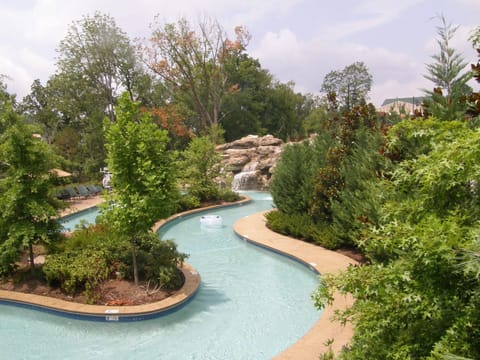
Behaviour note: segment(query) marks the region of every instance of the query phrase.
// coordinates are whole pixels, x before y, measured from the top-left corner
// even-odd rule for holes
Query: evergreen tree
[[[429,98],[424,103],[427,114],[432,115],[441,120],[449,120],[462,119],[467,109],[466,100],[472,90],[466,83],[471,79],[471,72],[464,72],[467,64],[461,54],[457,53],[455,49],[451,47],[450,43],[458,27],[447,24],[445,19],[442,15],[441,19],[442,25],[437,28],[437,33],[439,37],[437,43],[440,49],[439,53],[432,56],[434,62],[427,65],[428,74],[423,76],[434,83],[435,87],[432,91],[425,91]]]

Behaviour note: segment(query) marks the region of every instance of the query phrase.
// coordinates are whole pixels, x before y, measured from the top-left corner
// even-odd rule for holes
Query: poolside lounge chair
[[[80,196],[80,194],[72,188],[70,187],[66,187],[65,190],[68,194],[70,199],[79,198]]]
[[[87,190],[94,195],[100,194],[102,191],[101,187],[95,185],[91,185],[91,184],[86,186]]]
[[[88,197],[93,195],[93,193],[88,190],[84,185],[77,185],[76,189],[81,197]]]
[[[55,197],[60,200],[66,200],[70,198],[70,194],[64,189],[63,189],[56,191]]]

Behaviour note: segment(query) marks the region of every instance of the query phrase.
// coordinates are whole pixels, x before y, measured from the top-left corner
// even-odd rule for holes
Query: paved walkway
[[[264,212],[248,216],[234,223],[234,231],[242,237],[265,246],[290,255],[316,268],[321,274],[330,273],[336,273],[348,267],[349,264],[356,264],[355,260],[340,254],[309,243],[301,241],[273,232],[266,227]],[[331,319],[337,309],[344,309],[352,304],[352,298],[337,294],[332,305],[325,308],[318,322],[296,343],[274,358],[278,360],[295,359],[307,360],[312,359],[318,359],[319,355],[329,349],[325,344],[328,340],[333,339],[332,349],[337,355],[342,347],[348,343],[353,334],[351,325],[342,326],[339,322],[335,322]]]
[[[69,200],[64,203],[67,207],[60,212],[60,216],[65,216],[73,213],[78,212],[97,205],[101,203],[103,199],[99,194],[98,196],[94,196],[86,198],[80,199]]]

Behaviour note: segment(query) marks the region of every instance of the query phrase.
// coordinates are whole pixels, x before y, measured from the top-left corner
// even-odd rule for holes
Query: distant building
[[[395,112],[399,114],[403,114],[412,115],[416,110],[422,112],[423,108],[422,107],[422,103],[425,97],[406,97],[404,98],[393,98],[385,99],[381,106],[376,110],[380,111],[378,112],[391,113]]]

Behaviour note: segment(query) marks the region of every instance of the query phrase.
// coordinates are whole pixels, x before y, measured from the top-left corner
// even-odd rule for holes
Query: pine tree
[[[451,41],[459,27],[447,23],[444,17],[440,16],[442,25],[437,27],[437,33],[439,36],[437,43],[440,49],[439,53],[432,56],[434,62],[427,65],[428,74],[423,76],[427,79],[433,82],[435,86],[433,91],[425,90],[425,93],[431,98],[425,102],[425,109],[428,115],[432,115],[442,120],[451,120],[460,119],[464,116],[467,107],[466,102],[466,98],[472,91],[467,83],[472,77],[471,72],[463,72],[467,65],[462,55],[458,53],[455,49],[451,47]]]

